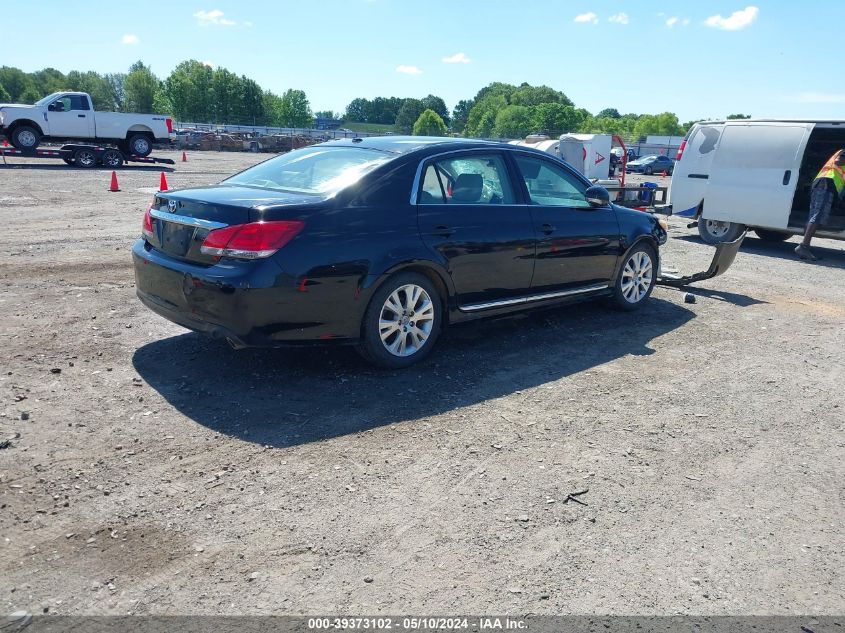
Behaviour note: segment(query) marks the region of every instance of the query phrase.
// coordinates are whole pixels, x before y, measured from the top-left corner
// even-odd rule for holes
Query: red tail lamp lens
[[[257,222],[231,226],[211,231],[204,241],[201,251],[205,254],[221,257],[230,257],[246,259],[254,259],[268,257],[290,242],[304,228],[304,222],[287,220],[279,221]]]

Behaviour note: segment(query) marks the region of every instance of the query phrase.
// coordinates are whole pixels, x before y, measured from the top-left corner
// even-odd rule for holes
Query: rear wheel
[[[653,174],[653,170],[651,166],[647,166],[643,168],[643,173],[646,175],[651,175]]]
[[[134,134],[128,138],[127,143],[128,149],[131,154],[142,157],[148,156],[152,150],[152,143],[148,136],[141,134]]]
[[[22,151],[31,151],[37,148],[40,143],[40,133],[34,127],[27,125],[17,125],[10,135],[10,141],[15,148]]]
[[[103,152],[101,160],[103,165],[108,167],[115,168],[122,166],[123,162],[123,156],[117,149],[108,149]]]
[[[739,237],[745,229],[744,225],[739,224],[726,221],[710,220],[699,218],[698,223],[698,228],[699,234],[703,241],[709,244],[716,244],[733,241]]]
[[[755,228],[754,231],[761,240],[768,242],[780,242],[785,241],[791,238],[793,234],[777,231]]]
[[[84,148],[79,148],[74,153],[74,162],[77,166],[85,168],[91,168],[97,166],[97,154],[92,149]]]
[[[362,330],[362,340],[357,349],[366,360],[386,368],[405,368],[421,360],[430,353],[441,330],[442,324],[442,303],[436,288],[428,278],[418,273],[400,273],[391,278],[376,291],[365,313]]]
[[[616,306],[624,310],[631,311],[640,308],[650,296],[655,285],[657,269],[657,255],[655,249],[648,244],[640,243],[633,248],[627,253],[614,286],[613,298]]]

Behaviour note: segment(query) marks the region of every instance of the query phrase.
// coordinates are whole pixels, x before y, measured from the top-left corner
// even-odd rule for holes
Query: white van
[[[669,192],[673,215],[697,218],[699,232],[703,240],[711,244],[735,240],[746,228],[753,229],[763,240],[782,241],[803,233],[808,216],[811,183],[820,169],[837,150],[845,148],[845,121],[730,120],[695,124],[688,133],[679,150]],[[827,225],[820,226],[815,236],[845,240],[845,205],[838,200]]]

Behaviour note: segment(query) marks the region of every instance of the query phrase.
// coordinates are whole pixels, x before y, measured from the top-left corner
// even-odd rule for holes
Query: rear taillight
[[[148,238],[152,238],[153,234],[152,219],[151,212],[152,204],[149,204],[146,209],[143,217],[142,230],[143,235]]]
[[[172,119],[170,118],[166,118],[166,126],[169,134],[173,132]]]
[[[680,161],[681,159],[687,143],[687,139],[683,139],[681,144],[677,153],[675,161]]]
[[[211,231],[204,240],[200,250],[204,254],[219,257],[229,257],[245,259],[255,259],[268,257],[291,241],[304,227],[304,222],[288,220],[282,221],[257,222],[230,226]]]

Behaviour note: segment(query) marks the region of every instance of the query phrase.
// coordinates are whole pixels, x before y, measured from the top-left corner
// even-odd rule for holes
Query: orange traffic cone
[[[181,161],[183,162],[187,162],[186,154],[184,150],[182,153],[182,157]]]
[[[4,138],[2,144],[3,147],[9,147],[9,145],[8,140]]]
[[[667,176],[667,171],[664,169],[662,173],[662,176],[665,177]]]
[[[165,191],[169,189],[167,182],[164,172],[161,172],[160,181],[160,186],[159,190],[161,191]]]
[[[120,191],[118,184],[117,176],[115,171],[112,171],[111,182],[108,191],[112,192],[116,192]]]

